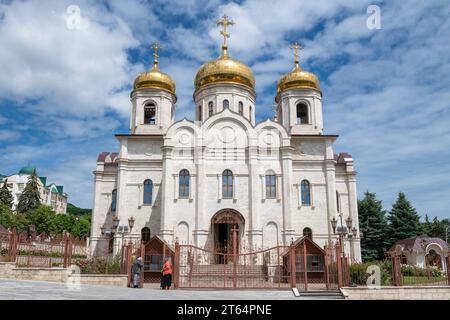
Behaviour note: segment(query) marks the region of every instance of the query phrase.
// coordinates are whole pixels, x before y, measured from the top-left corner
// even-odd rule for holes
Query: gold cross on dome
[[[162,50],[164,48],[158,43],[156,42],[152,44],[151,48],[153,49],[154,53],[153,52],[154,62],[154,67],[156,70],[158,63],[158,59],[159,55],[158,54],[158,50]]]
[[[303,50],[303,47],[299,44],[296,42],[289,47],[294,51],[295,63],[296,67],[298,67],[299,63],[299,50]]]
[[[224,41],[223,45],[226,46],[226,39],[230,37],[230,35],[227,31],[227,27],[235,24],[233,20],[229,19],[230,18],[226,15],[224,15],[221,19],[217,21],[217,25],[219,26],[220,24],[223,28],[224,29],[220,31],[221,35],[224,37]]]

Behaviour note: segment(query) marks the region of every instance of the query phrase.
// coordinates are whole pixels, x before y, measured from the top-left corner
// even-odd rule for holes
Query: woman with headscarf
[[[133,288],[139,288],[140,284],[141,276],[141,271],[143,266],[142,257],[138,257],[134,263],[131,270],[132,274],[133,284]]]
[[[165,290],[169,290],[171,286],[172,277],[173,269],[170,258],[165,258],[164,261],[163,269],[162,270],[161,289]]]

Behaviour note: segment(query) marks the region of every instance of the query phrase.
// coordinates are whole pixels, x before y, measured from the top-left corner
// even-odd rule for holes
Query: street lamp
[[[134,217],[130,217],[128,220],[130,231],[130,233],[133,227],[135,222],[135,218]]]
[[[354,226],[352,229],[353,222],[352,218],[349,216],[345,221],[345,225],[344,227],[343,220],[343,214],[339,212],[340,224],[338,227],[338,222],[335,217],[332,218],[330,222],[333,230],[333,234],[338,234],[339,236],[339,242],[342,251],[343,257],[345,257],[345,253],[343,245],[343,241],[346,237],[351,243],[350,242],[351,248],[351,252],[353,249],[353,239],[356,238],[358,230]],[[352,257],[353,259],[353,255],[352,253]]]

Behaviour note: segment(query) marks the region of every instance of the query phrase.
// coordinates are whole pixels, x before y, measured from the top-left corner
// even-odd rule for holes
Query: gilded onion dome
[[[158,44],[154,44],[153,48],[155,52],[154,55],[154,61],[152,69],[148,71],[142,73],[135,79],[133,88],[135,90],[151,88],[152,89],[160,89],[171,93],[175,96],[176,88],[175,83],[169,75],[159,70],[158,65],[158,57],[157,50],[162,47]]]
[[[226,31],[227,26],[235,24],[225,14],[222,19],[217,22],[217,24],[223,26],[223,30],[221,32],[224,38],[224,42],[222,46],[222,53],[219,58],[208,62],[202,65],[197,72],[195,79],[195,92],[196,92],[208,85],[219,83],[227,83],[243,85],[254,92],[255,90],[255,79],[252,70],[245,64],[228,56],[228,47],[226,41],[230,34]]]
[[[312,73],[302,70],[299,64],[298,55],[298,50],[302,48],[297,44],[291,46],[295,51],[295,65],[293,69],[288,73],[282,76],[279,80],[277,84],[277,95],[275,100],[278,102],[281,94],[284,90],[291,89],[312,89],[321,92],[319,80],[317,76]]]
[[[231,59],[226,53],[226,47],[221,55],[218,59],[207,62],[200,67],[195,78],[195,92],[208,85],[216,83],[233,83],[246,86],[248,88],[253,91],[255,90],[255,78],[250,68],[245,64],[237,60]]]

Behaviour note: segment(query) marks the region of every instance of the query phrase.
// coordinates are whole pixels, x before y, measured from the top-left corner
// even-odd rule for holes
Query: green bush
[[[75,265],[79,266],[81,274],[120,274],[120,270],[121,260],[120,256],[118,256],[113,259],[109,260],[104,258],[99,258],[95,257],[87,259],[75,261]]]
[[[372,265],[376,265],[380,268],[381,278],[381,285],[387,285],[391,284],[392,274],[392,266],[390,260],[385,260],[381,261],[375,261],[360,263],[355,263],[350,265],[350,282],[359,285],[366,285],[367,278],[371,275],[367,271],[368,267]]]

